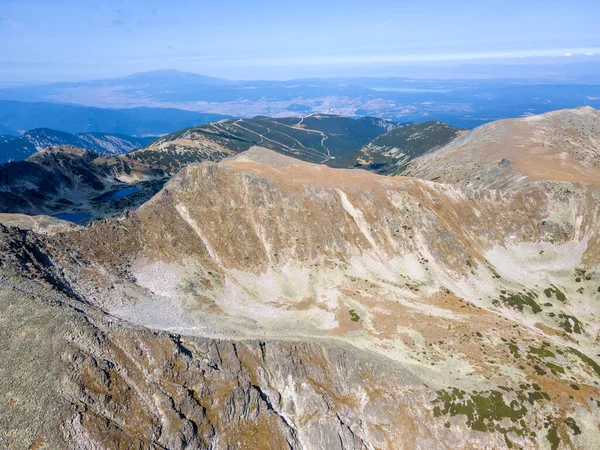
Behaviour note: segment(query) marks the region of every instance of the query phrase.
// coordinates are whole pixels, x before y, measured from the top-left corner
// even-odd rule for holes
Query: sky
[[[121,0],[0,0],[0,81],[21,83],[89,80],[123,76],[142,71],[173,69],[233,79],[283,79],[326,76],[398,76],[408,67],[432,66],[437,67],[461,64],[525,63],[530,64],[576,61],[585,61],[600,56],[600,2],[584,0],[484,0],[473,1],[331,0],[276,1],[262,0],[195,1]]]

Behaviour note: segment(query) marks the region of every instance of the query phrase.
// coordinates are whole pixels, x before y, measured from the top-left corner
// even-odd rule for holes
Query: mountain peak
[[[174,81],[183,82],[210,83],[208,84],[221,84],[229,82],[223,79],[190,72],[186,72],[170,69],[166,69],[164,70],[159,70],[144,72],[140,72],[121,78],[121,80],[136,81],[144,80],[154,82]]]
[[[227,159],[228,162],[235,163],[252,163],[265,164],[277,169],[286,168],[303,164],[303,161],[293,157],[284,155],[273,150],[258,146],[254,146],[249,149],[231,158]]]
[[[407,175],[449,183],[482,187],[505,187],[538,181],[573,182],[584,182],[600,187],[600,112],[590,107],[559,110],[542,114],[513,119],[507,119],[485,124],[458,138],[436,151],[413,161],[407,171]]]

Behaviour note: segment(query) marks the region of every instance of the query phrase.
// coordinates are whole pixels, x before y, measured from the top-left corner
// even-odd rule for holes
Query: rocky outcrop
[[[323,342],[227,341],[188,337],[136,327],[106,316],[35,283],[14,283],[3,277],[0,292],[2,316],[2,398],[0,443],[7,448],[153,448],[256,449],[305,448],[357,449],[424,445],[434,449],[440,446],[427,430],[431,426],[414,413],[430,396],[427,388],[400,367],[384,363],[352,348]],[[464,442],[472,440],[472,436],[446,430],[447,438]]]

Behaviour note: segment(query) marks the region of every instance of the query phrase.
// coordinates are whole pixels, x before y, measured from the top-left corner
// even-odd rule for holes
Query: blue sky
[[[163,69],[175,69],[229,78],[268,79],[320,76],[375,76],[401,74],[403,66],[503,62],[540,62],[594,59],[600,51],[600,2],[584,0],[560,1],[555,0],[415,1],[384,0],[304,1],[231,0],[224,2],[211,1],[103,0],[0,0],[0,81],[30,82],[93,79],[125,75],[136,72]]]

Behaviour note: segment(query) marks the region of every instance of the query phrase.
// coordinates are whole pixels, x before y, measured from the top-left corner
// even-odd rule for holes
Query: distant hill
[[[365,146],[358,150],[352,152],[339,159],[331,161],[328,165],[343,168],[350,167],[363,169],[386,175],[397,175],[403,172],[412,160],[431,150],[446,144],[466,130],[456,128],[439,121],[431,121],[423,123],[409,124],[391,130],[377,137]]]
[[[214,121],[225,119],[231,117],[217,114],[207,114],[169,108],[130,108],[120,109],[100,108],[67,104],[45,103],[34,103],[22,101],[0,101],[0,134],[19,134],[16,130],[27,130],[37,128],[49,128],[71,133],[96,132],[114,133],[135,136],[159,135],[171,132],[175,130]]]
[[[273,118],[258,116],[251,119],[228,120],[185,129],[162,137],[149,146],[150,150],[168,151],[206,147],[238,153],[256,145],[271,149],[285,155],[312,162],[326,163],[362,147],[378,136],[399,126],[397,123],[373,117],[353,118],[331,115],[318,114],[302,118]]]
[[[103,133],[82,133],[75,135],[60,131],[43,128],[28,131],[18,138],[9,136],[3,139],[0,135],[0,163],[23,160],[37,152],[48,147],[69,145],[101,153],[123,154],[142,147],[153,141],[153,137],[139,138],[124,135]]]
[[[137,152],[147,154],[151,151],[160,151],[162,155],[170,154],[170,158],[180,159],[185,152],[196,152],[198,148],[233,154],[246,150],[255,145],[271,149],[279,153],[306,161],[319,163],[338,168],[360,168],[382,174],[392,175],[401,173],[410,161],[437,147],[447,144],[464,130],[436,121],[404,125],[389,121],[371,117],[356,119],[340,116],[319,114],[301,118],[273,118],[258,116],[254,118],[223,121],[185,129],[159,138],[145,149]]]
[[[198,120],[194,113],[217,114],[248,118],[260,115],[279,117],[319,114],[332,114],[356,117],[367,116],[384,118],[402,123],[427,121],[433,118],[458,127],[472,128],[494,120],[542,113],[559,108],[570,108],[586,105],[600,108],[600,62],[559,66],[489,65],[485,67],[469,67],[466,72],[471,74],[464,79],[465,71],[423,67],[404,77],[364,78],[320,78],[285,80],[227,80],[171,70],[140,73],[125,77],[90,81],[7,87],[0,89],[0,99],[24,102],[55,102],[64,106],[83,105],[104,108],[175,108],[197,112],[183,111],[193,120],[170,120],[174,112],[164,110],[153,117],[160,122],[168,120],[167,126],[147,126],[152,120],[137,113],[115,123],[96,117],[83,117],[79,123],[77,115],[66,120],[61,117],[61,125],[76,122],[78,129],[64,128],[57,123],[43,123],[9,126],[15,130],[45,127],[71,132],[95,131],[116,132],[132,135],[161,134],[219,119]],[[98,120],[102,120],[96,128],[82,128]],[[108,128],[112,125],[127,125],[126,129]],[[12,132],[0,128],[0,134]],[[0,124],[9,123],[0,117]],[[32,113],[27,119],[36,118]],[[0,112],[6,109],[0,104]]]

